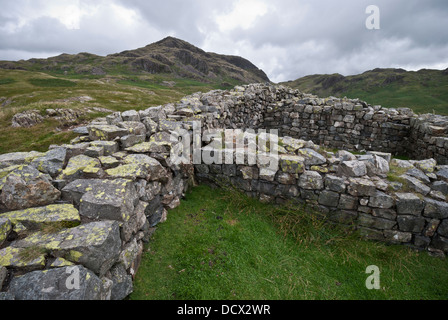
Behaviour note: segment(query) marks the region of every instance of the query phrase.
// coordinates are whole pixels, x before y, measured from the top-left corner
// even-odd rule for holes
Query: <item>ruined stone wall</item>
[[[283,87],[258,84],[228,90],[192,94],[177,103],[142,110],[115,113],[73,130],[80,135],[69,144],[51,147],[47,152],[29,152],[0,155],[0,299],[123,299],[132,292],[132,281],[137,271],[143,248],[158,224],[166,220],[169,210],[178,206],[182,197],[194,179],[222,186],[233,186],[262,201],[280,203],[291,201],[306,204],[324,214],[330,221],[358,228],[367,238],[405,244],[441,255],[448,253],[448,182],[446,118],[432,115],[417,116],[407,109],[394,110],[371,106],[359,100],[329,98],[323,99]],[[278,166],[272,168],[260,161],[252,164],[236,162],[238,150],[223,149],[220,129],[254,129],[250,136],[256,141],[265,141],[270,135],[254,132],[258,129],[279,129],[278,154],[269,154],[267,144],[259,155],[277,160]],[[193,163],[191,157],[184,163],[176,163],[173,157],[184,153],[182,134],[193,134],[196,123],[202,135],[198,147],[201,155],[230,154],[234,163]],[[392,160],[392,154],[409,154],[420,160]],[[374,150],[360,155],[333,149]]]

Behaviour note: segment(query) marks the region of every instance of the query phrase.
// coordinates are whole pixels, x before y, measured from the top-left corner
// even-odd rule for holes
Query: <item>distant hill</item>
[[[108,74],[165,74],[176,77],[193,79],[205,82],[214,82],[230,80],[235,80],[241,83],[266,82],[270,81],[266,74],[249,61],[241,57],[216,54],[206,52],[182,40],[172,37],[168,37],[164,39],[141,48],[108,55],[104,57],[88,53],[81,53],[73,55],[64,54],[46,59],[33,59],[14,62],[10,61],[0,61],[0,68],[48,72],[69,75],[77,74],[96,75],[100,76]]]
[[[408,107],[419,113],[432,113],[434,110],[436,113],[448,115],[448,69],[444,70],[432,70],[424,69],[417,71],[408,71],[401,69],[382,69],[378,68],[358,75],[344,76],[339,74],[313,75],[306,76],[293,81],[284,82],[283,84],[302,91],[315,94],[321,97],[335,96],[340,97],[359,98],[366,101],[371,104],[377,104],[386,107]]]

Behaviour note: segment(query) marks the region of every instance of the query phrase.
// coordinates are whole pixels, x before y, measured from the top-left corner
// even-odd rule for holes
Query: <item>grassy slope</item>
[[[331,78],[335,79],[339,75],[314,75],[301,78],[294,81],[283,83],[303,91],[313,93],[323,97],[332,95],[340,97],[359,98],[373,105],[381,105],[388,108],[397,107],[407,107],[411,108],[418,113],[434,113],[448,115],[448,75],[439,70],[421,70],[417,72],[404,72],[400,70],[390,69],[382,69],[379,71],[372,70],[359,75],[346,77],[341,81],[332,82],[327,79]]]
[[[52,75],[39,72],[0,69],[0,98],[9,99],[13,102],[0,108],[0,154],[19,151],[46,151],[49,145],[54,143],[58,144],[67,142],[75,136],[69,132],[56,130],[59,124],[54,121],[49,121],[32,128],[11,128],[11,120],[14,114],[27,110],[34,109],[43,111],[48,108],[81,108],[85,106],[106,108],[115,111],[123,111],[131,109],[141,110],[150,107],[177,101],[184,96],[199,91],[206,92],[213,89],[221,88],[225,89],[238,83],[228,79],[228,84],[223,86],[216,83],[204,83],[193,80],[173,78],[167,75],[137,75],[131,74],[104,76],[87,76],[73,75],[65,76],[57,74]],[[74,102],[61,102],[56,100],[78,97],[87,95],[95,99],[86,103]],[[177,84],[173,87],[163,86],[163,81],[173,81]],[[104,115],[99,113],[94,113],[87,116],[85,120]]]
[[[212,189],[206,186],[199,186],[192,191],[177,209],[170,211],[167,222],[161,224],[145,253],[134,284],[134,293],[129,297],[134,300],[205,300],[227,300],[250,299],[258,300],[321,299],[448,299],[448,262],[401,246],[390,246],[374,242],[360,241],[357,236],[324,225],[303,210],[280,208],[262,204],[238,193]],[[368,276],[365,272],[368,265],[377,265],[381,272],[381,290],[366,290],[365,283]]]

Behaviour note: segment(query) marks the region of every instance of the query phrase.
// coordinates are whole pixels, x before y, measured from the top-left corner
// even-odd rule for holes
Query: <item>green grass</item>
[[[28,80],[32,85],[47,88],[45,87],[58,88],[62,87],[64,88],[71,87],[75,87],[77,84],[75,82],[62,79],[53,78],[49,79],[45,79],[33,78]]]
[[[204,83],[193,80],[173,78],[166,75],[158,75],[118,74],[103,76],[79,75],[63,75],[52,72],[47,73],[19,70],[8,70],[0,69],[0,98],[11,102],[0,109],[0,154],[4,153],[35,150],[40,151],[47,151],[49,145],[67,143],[75,136],[69,132],[59,130],[59,124],[54,121],[47,121],[43,124],[28,129],[11,127],[11,121],[14,114],[27,110],[34,109],[44,112],[47,108],[72,108],[99,107],[108,109],[112,111],[143,110],[151,107],[179,101],[183,97],[197,91],[207,92],[213,89],[228,88],[229,84],[233,86],[239,83],[226,80],[227,84],[215,83]],[[85,103],[75,102],[60,102],[75,97],[88,96],[94,99]],[[94,116],[104,116],[104,114],[89,114],[85,117],[80,119],[79,124],[90,119]],[[175,87],[163,86],[163,81],[175,81]]]
[[[360,240],[357,234],[327,224],[299,206],[277,207],[260,203],[234,191],[215,190],[205,186],[199,186],[192,190],[178,208],[169,212],[168,220],[159,226],[145,252],[134,283],[134,291],[130,300],[237,300],[241,299],[268,300],[336,299],[340,300],[363,299],[448,299],[448,264],[446,260],[432,257],[423,252],[419,253],[402,246],[390,246],[380,243]],[[368,275],[364,272],[369,265],[377,265],[380,269],[381,290],[367,290],[365,284]]]
[[[0,81],[0,85],[11,84],[15,82],[15,80],[11,78],[1,78]]]

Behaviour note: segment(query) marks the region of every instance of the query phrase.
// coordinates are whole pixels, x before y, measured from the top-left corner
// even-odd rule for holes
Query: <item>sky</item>
[[[64,53],[74,54],[84,52],[105,55],[138,48],[171,36],[184,40],[206,51],[244,57],[266,72],[271,81],[278,82],[292,80],[311,74],[326,74],[339,73],[345,75],[357,74],[376,68],[402,68],[408,70],[448,68],[448,0],[224,0],[0,0],[0,60],[15,60],[55,56]]]

